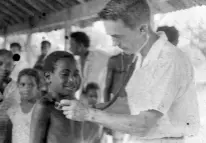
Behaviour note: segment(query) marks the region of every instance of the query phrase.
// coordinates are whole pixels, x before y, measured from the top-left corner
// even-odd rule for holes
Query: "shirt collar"
[[[164,32],[158,32],[157,34],[160,36],[158,40],[154,43],[152,47],[145,58],[142,62],[142,67],[146,66],[147,65],[151,62],[157,59],[163,47],[164,49],[164,46],[163,46],[167,40],[167,38]]]

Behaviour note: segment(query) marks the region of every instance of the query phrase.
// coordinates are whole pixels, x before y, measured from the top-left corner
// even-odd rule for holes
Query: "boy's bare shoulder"
[[[39,110],[50,111],[52,106],[54,105],[54,104],[50,97],[49,96],[45,96],[43,97],[38,101],[37,101],[36,105],[36,109]]]

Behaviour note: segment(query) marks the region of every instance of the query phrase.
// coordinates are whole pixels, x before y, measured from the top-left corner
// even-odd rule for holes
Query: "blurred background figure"
[[[70,38],[71,38],[70,42],[71,46],[70,45],[71,51],[75,56],[79,56],[79,60],[77,60],[78,64],[82,79],[82,85],[81,89],[85,88],[86,87],[88,83],[93,82],[97,83],[100,89],[100,93],[98,96],[98,102],[103,102],[104,95],[103,94],[104,89],[105,85],[106,75],[107,65],[109,57],[109,56],[106,52],[99,50],[91,50],[90,47],[91,40],[90,42],[90,37],[84,32],[76,31],[78,32],[75,32],[71,33]],[[77,95],[77,98],[79,98],[79,95]]]
[[[170,26],[160,26],[162,27],[158,27],[157,32],[160,32],[161,31],[165,33],[167,37],[169,42],[176,46],[178,45],[179,39],[179,32],[174,26],[168,27]]]
[[[16,81],[17,79],[17,77],[20,71],[25,68],[29,68],[29,65],[26,59],[26,53],[23,52],[22,49],[21,45],[18,43],[11,43],[10,45],[10,49],[13,54],[13,58],[15,67],[14,68],[11,74],[11,76],[12,80]]]
[[[87,143],[100,143],[100,142],[102,138],[102,132],[101,127],[97,124],[90,122],[83,122],[83,132],[84,142]],[[92,107],[96,105],[94,104],[97,104],[98,100],[99,87],[98,84],[94,83],[88,83],[88,84],[84,90],[82,96],[81,100],[86,104]]]
[[[41,44],[41,54],[38,58],[34,66],[34,67],[38,66],[42,66],[43,67],[45,57],[46,57],[48,53],[51,48],[51,43],[50,42],[45,40],[46,41],[42,41]]]

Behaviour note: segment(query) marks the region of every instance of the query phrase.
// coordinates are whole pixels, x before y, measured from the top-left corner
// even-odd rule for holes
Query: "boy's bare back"
[[[30,143],[80,143],[82,138],[81,133],[81,122],[78,122],[66,119],[62,112],[56,109],[55,109],[53,100],[49,96],[45,96],[37,103],[34,109],[32,117],[31,132],[31,138]]]

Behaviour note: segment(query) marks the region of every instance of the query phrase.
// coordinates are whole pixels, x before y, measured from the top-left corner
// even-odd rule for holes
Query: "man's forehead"
[[[120,20],[115,21],[111,20],[104,20],[103,23],[106,31],[108,35],[124,35],[128,34],[132,31],[129,27],[125,26],[125,24]]]

